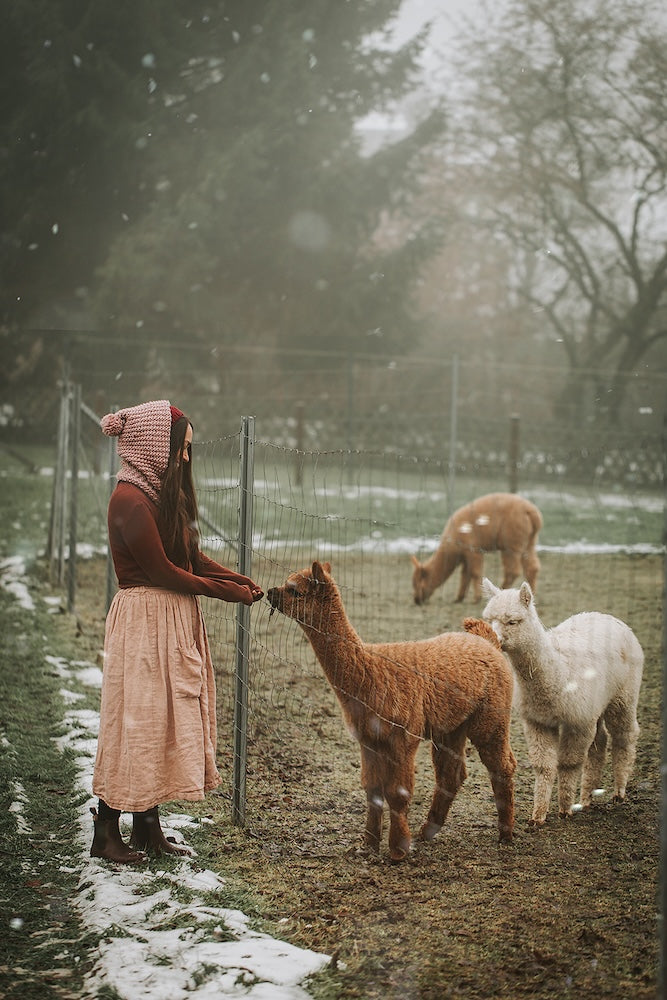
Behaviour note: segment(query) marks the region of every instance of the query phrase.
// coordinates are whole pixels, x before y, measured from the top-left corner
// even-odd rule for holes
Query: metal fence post
[[[67,464],[69,429],[69,396],[70,388],[69,381],[65,379],[61,384],[61,390],[57,442],[56,464],[54,474],[47,555],[49,560],[51,580],[54,584],[63,585],[64,552],[65,513],[67,486]]]
[[[667,413],[663,421],[663,491],[664,497],[663,520],[663,647],[662,678],[661,780],[660,843],[660,866],[658,919],[659,937],[659,987],[658,996],[665,997],[667,989],[667,698],[665,694],[667,690]]]
[[[111,550],[109,543],[107,542],[106,604],[106,612],[108,612],[116,590],[116,581],[115,572]],[[109,498],[115,487],[115,481],[118,468],[117,441],[115,437],[108,437],[108,446]],[[119,407],[114,406],[111,412],[115,412]]]
[[[74,384],[70,398],[71,454],[70,469],[71,473],[69,515],[68,595],[67,602],[67,609],[70,613],[74,610],[76,590],[77,554],[78,486],[81,415],[81,388],[80,384]]]
[[[242,827],[245,823],[247,755],[248,702],[248,664],[250,607],[239,604],[237,608],[236,625],[236,657],[235,680],[233,791],[232,804],[232,822]],[[254,417],[243,417],[240,438],[240,478],[239,501],[238,569],[241,574],[251,576],[252,511],[254,466],[254,444],[255,432]]]

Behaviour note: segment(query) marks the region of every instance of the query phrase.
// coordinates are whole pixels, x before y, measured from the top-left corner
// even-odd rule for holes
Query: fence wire
[[[257,428],[253,444],[252,521],[245,536],[239,533],[241,482],[241,439],[236,426],[225,436],[195,441],[194,460],[204,550],[226,566],[239,567],[243,546],[254,577],[266,592],[316,560],[330,562],[350,622],[365,642],[414,640],[461,628],[462,617],[482,611],[476,603],[453,604],[459,570],[439,587],[425,606],[414,605],[411,555],[423,560],[434,552],[451,509],[485,493],[510,488],[510,426],[506,426],[504,451],[489,459],[484,447],[465,446],[466,461],[457,461],[454,480],[447,454],[435,458],[389,451],[300,448],[265,435]],[[661,856],[661,906],[666,907],[665,746],[656,746],[656,712],[667,675],[665,651],[665,492],[662,480],[667,439],[647,442],[640,458],[656,475],[640,474],[639,454],[622,449],[623,472],[605,446],[571,442],[566,461],[529,463],[529,446],[523,424],[518,435],[518,489],[540,508],[545,522],[537,546],[542,565],[536,595],[541,618],[548,626],[583,609],[609,612],[630,624],[645,650],[646,664],[642,690],[640,751],[647,774],[662,754],[654,791],[663,797]],[[241,630],[247,639],[243,761],[238,765],[239,622],[235,606],[203,599],[216,671],[220,766],[224,790],[239,819],[252,829],[269,811],[294,802],[315,823],[336,806],[339,789],[349,787],[339,768],[343,759],[352,774],[358,772],[358,752],[345,735],[336,698],[300,626],[262,604],[252,607]],[[106,542],[106,502],[111,484],[108,461],[89,437],[93,420],[81,424],[77,475],[79,483],[74,551],[100,552]],[[502,579],[499,552],[484,556],[484,573],[498,585]],[[53,480],[66,484],[74,466],[66,455]],[[417,778],[416,799],[427,797],[425,779]],[[528,808],[526,791],[519,793],[519,807]],[[62,518],[63,498],[56,503],[57,518]],[[472,784],[482,780],[471,765]],[[661,946],[665,951],[664,923],[661,919]],[[551,455],[544,441],[542,455]]]

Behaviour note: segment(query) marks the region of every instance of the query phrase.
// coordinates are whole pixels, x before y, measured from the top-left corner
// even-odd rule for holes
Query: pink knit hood
[[[169,456],[172,413],[168,399],[148,402],[105,415],[99,423],[105,435],[118,437],[117,449],[120,460],[120,467],[117,477],[119,481],[132,483],[142,489],[154,502],[158,503],[162,479],[167,468]]]

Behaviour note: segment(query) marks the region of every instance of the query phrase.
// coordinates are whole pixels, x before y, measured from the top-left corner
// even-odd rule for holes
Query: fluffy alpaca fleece
[[[509,587],[521,573],[535,590],[540,565],[536,550],[538,535],[543,523],[542,515],[536,506],[521,496],[507,493],[493,493],[478,498],[455,511],[447,521],[437,551],[423,564],[413,555],[413,592],[415,604],[423,604],[439,586],[445,582],[460,564],[462,568],[456,602],[463,601],[472,580],[475,600],[480,601],[484,552],[499,551],[504,569],[503,587]]]
[[[312,562],[312,567],[291,574],[282,586],[271,588],[266,595],[271,607],[296,620],[305,632],[338,699],[347,726],[361,747],[361,781],[367,800],[365,844],[378,852],[382,836],[383,806],[386,801],[390,811],[389,850],[392,861],[404,860],[412,844],[407,815],[414,788],[415,755],[421,741],[429,739],[436,782],[429,813],[420,831],[420,840],[432,840],[441,828],[457,792],[466,777],[465,752],[467,738],[474,744],[490,775],[497,810],[500,840],[511,841],[514,823],[514,774],[516,763],[509,740],[513,680],[511,670],[499,648],[486,638],[468,633],[448,633],[419,641],[365,644],[348,621],[329,563]]]
[[[601,786],[609,733],[610,737],[615,801],[623,800],[635,758],[638,735],[637,706],[643,670],[643,651],[631,628],[611,615],[595,612],[577,614],[547,631],[538,617],[530,587],[525,581],[519,589],[500,590],[485,578],[482,589],[488,601],[482,616],[492,625],[514,669],[517,681],[516,704],[521,717],[535,778],[531,825],[543,825],[548,813],[554,781],[558,775],[559,815],[571,816],[578,786],[581,781],[580,806],[589,807],[593,792]]]

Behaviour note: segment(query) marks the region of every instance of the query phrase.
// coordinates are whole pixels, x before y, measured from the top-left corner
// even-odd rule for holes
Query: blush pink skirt
[[[206,631],[198,598],[151,587],[137,587],[117,591],[107,615],[98,745],[93,777],[93,794],[115,809],[136,813],[170,800],[198,800],[221,782],[216,763],[216,725],[215,680]]]

